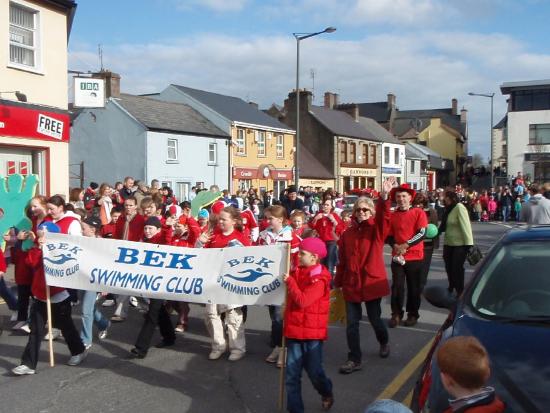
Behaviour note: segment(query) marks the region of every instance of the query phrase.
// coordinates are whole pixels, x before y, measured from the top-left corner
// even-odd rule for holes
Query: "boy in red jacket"
[[[301,393],[301,379],[302,369],[306,370],[314,387],[322,397],[322,408],[326,410],[330,409],[334,402],[331,380],[325,374],[322,363],[323,355],[323,342],[327,337],[331,275],[325,267],[320,264],[320,260],[326,257],[327,250],[324,242],[317,238],[305,238],[300,245],[299,259],[300,265],[289,275],[285,275],[284,280],[287,285],[287,305],[285,313],[284,333],[287,340],[288,355],[286,372],[287,410],[292,413],[303,413],[304,409]]]
[[[449,400],[450,406],[444,413],[503,413],[506,405],[496,396],[493,387],[485,387],[490,375],[489,357],[483,345],[474,337],[459,336],[451,338],[442,344],[437,353],[437,362],[440,369],[440,375],[444,387],[453,398]]]

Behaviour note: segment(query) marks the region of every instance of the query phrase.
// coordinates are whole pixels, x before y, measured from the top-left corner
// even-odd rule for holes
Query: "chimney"
[[[335,107],[334,109],[344,112],[351,116],[355,121],[358,121],[359,115],[359,108],[357,104],[353,103],[351,104],[344,104],[336,106]]]
[[[389,110],[394,110],[396,107],[396,96],[392,93],[388,93],[387,98],[387,105]]]
[[[452,100],[452,115],[454,116],[458,115],[458,105],[457,100],[458,99],[454,98]]]
[[[467,121],[467,110],[463,107],[460,112],[460,119],[461,123],[466,123]]]
[[[324,97],[324,106],[325,108],[334,109],[339,103],[339,95],[335,93],[327,92],[325,92]]]
[[[285,98],[284,107],[285,117],[287,125],[294,127],[296,126],[296,91],[294,90],[289,93],[287,100]],[[300,92],[300,110],[301,116],[307,116],[307,114],[311,108],[312,104],[312,92],[307,90],[302,89]]]
[[[105,98],[113,97],[118,99],[120,96],[120,80],[121,78],[119,74],[112,72],[108,70],[104,70],[92,74],[92,78],[100,78],[105,80]]]

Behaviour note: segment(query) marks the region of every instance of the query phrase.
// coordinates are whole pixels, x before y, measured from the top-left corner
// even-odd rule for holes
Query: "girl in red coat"
[[[290,223],[293,229],[293,233],[300,238],[300,241],[303,237],[303,233],[306,228],[305,224],[306,218],[306,214],[302,211],[296,210],[291,213],[290,218]]]
[[[242,306],[222,304],[206,304],[206,318],[205,322],[212,340],[212,344],[211,351],[209,355],[209,360],[217,360],[225,353],[228,346],[230,351],[229,360],[234,361],[240,360],[246,354],[245,330],[243,320],[243,315]],[[242,231],[242,223],[240,213],[236,208],[230,206],[222,209],[217,220],[218,229],[201,234],[197,243],[196,247],[213,248],[222,248],[238,246],[250,246],[249,238],[244,235]],[[223,322],[224,321],[227,328],[228,341],[225,339]],[[221,314],[225,313],[225,320],[222,321]]]
[[[287,346],[288,352],[286,374],[287,406],[288,411],[292,413],[304,413],[304,407],[301,394],[301,381],[302,369],[305,369],[314,387],[321,396],[323,409],[328,411],[334,402],[331,380],[325,374],[322,363],[323,359],[323,343],[327,337],[331,275],[320,262],[327,254],[326,245],[318,238],[306,238],[300,243],[299,266],[291,272],[291,276],[285,275],[284,280],[287,285],[287,300],[284,321],[284,333],[287,340]]]
[[[340,373],[348,374],[361,369],[361,355],[359,328],[359,323],[362,317],[361,304],[365,303],[367,314],[380,346],[380,357],[385,358],[389,356],[388,332],[386,326],[381,318],[381,298],[390,294],[383,254],[384,244],[389,230],[390,206],[387,197],[393,185],[393,181],[387,179],[383,185],[382,199],[379,199],[375,208],[371,198],[361,197],[356,201],[353,210],[353,225],[344,232],[339,242],[339,260],[334,284],[336,288],[341,288],[346,302],[347,328],[348,360],[340,367]]]
[[[334,212],[333,201],[330,199],[326,199],[322,205],[322,211],[317,214],[309,224],[311,228],[315,229],[320,239],[325,242],[327,250],[327,256],[323,262],[331,274],[334,274],[337,260],[337,242],[342,233],[346,229],[345,225],[339,216]]]

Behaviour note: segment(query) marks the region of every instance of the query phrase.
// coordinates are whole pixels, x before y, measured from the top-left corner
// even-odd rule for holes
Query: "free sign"
[[[62,139],[63,127],[64,127],[63,122],[51,117],[41,114],[39,114],[37,128],[37,132],[57,139]]]

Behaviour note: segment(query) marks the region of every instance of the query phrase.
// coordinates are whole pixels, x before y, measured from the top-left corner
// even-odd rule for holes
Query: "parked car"
[[[449,407],[448,400],[449,396],[442,386],[435,355],[437,349],[447,338],[455,336],[475,336],[486,348],[490,357],[492,374],[489,385],[494,387],[498,395],[507,405],[507,412],[547,412],[550,408],[550,226],[517,227],[506,233],[493,247],[479,265],[461,297],[457,299],[449,294],[446,288],[437,286],[425,288],[424,296],[434,306],[450,309],[450,313],[437,335],[423,366],[414,391],[411,407],[415,412],[425,412],[440,413]]]

